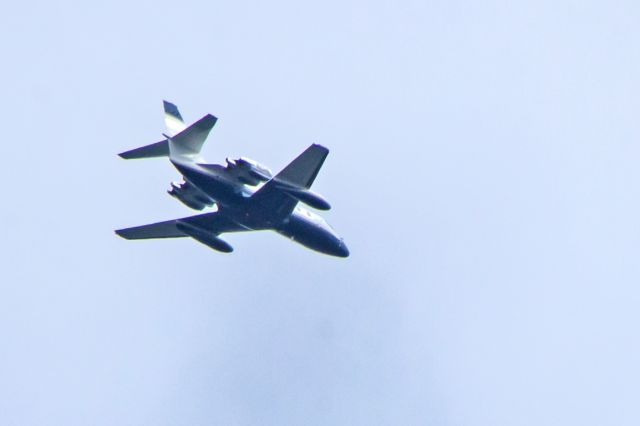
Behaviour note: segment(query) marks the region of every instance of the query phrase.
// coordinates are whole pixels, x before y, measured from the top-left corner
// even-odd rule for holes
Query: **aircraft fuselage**
[[[218,210],[186,217],[115,230],[116,234],[128,240],[139,240],[189,237],[215,250],[226,253],[233,252],[233,247],[219,236],[224,233],[260,230],[272,230],[304,246],[322,253],[340,257],[349,257],[349,252],[343,241],[323,218],[299,205],[303,204],[317,210],[328,210],[332,207],[325,198],[310,189],[329,152],[327,148],[318,144],[311,145],[275,175],[266,167],[248,158],[226,159],[226,165],[205,163],[200,154],[203,145],[218,118],[209,113],[187,127],[175,103],[163,101],[167,131],[163,140],[120,153],[120,158],[133,159],[167,157],[183,177],[184,182],[172,182],[168,194],[194,210],[200,210],[215,206]]]
[[[254,230],[272,230],[285,237],[315,251],[339,257],[349,257],[349,252],[343,240],[323,218],[302,207],[298,206],[284,219],[274,219],[270,208],[262,205],[250,197],[256,189],[239,183],[235,180],[227,178],[223,168],[204,167],[194,162],[172,162],[177,170],[183,175],[184,179],[215,200],[218,207],[218,212],[237,224],[244,228]]]

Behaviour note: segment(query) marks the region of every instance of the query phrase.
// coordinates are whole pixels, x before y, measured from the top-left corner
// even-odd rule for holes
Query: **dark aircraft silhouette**
[[[350,254],[343,241],[323,218],[299,206],[298,201],[319,210],[330,210],[330,204],[317,193],[312,192],[310,188],[329,152],[327,148],[313,144],[275,176],[266,167],[246,158],[235,160],[226,159],[227,165],[205,164],[200,155],[201,148],[218,118],[208,114],[187,128],[175,104],[164,101],[165,120],[168,130],[164,140],[119,154],[124,159],[167,157],[182,175],[185,182],[174,184],[168,193],[191,208],[198,210],[215,206],[217,211],[204,214],[114,231],[124,239],[142,239],[190,237],[217,251],[229,253],[234,249],[218,236],[222,233],[261,230],[272,230],[311,249],[333,256],[346,257]]]

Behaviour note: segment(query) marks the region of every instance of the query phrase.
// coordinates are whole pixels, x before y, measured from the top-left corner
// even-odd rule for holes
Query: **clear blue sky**
[[[3,219],[0,250],[0,423],[4,426],[57,425],[423,425],[448,426],[543,425],[640,425],[640,335],[640,189],[640,5],[631,1],[490,1],[160,2],[9,2],[0,17]],[[122,161],[115,153],[159,140],[162,130],[161,99],[177,102],[188,121],[211,112],[220,118],[203,151],[208,160],[219,163],[227,156],[250,156],[277,171],[312,142],[332,149],[314,187],[335,206],[326,218],[345,238],[353,255],[347,261],[316,254],[268,232],[227,236],[236,252],[224,256],[192,241],[127,242],[114,236],[113,229],[192,214],[164,192],[178,175],[164,160]]]

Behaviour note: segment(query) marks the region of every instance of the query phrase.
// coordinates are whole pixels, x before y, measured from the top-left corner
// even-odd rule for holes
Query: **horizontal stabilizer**
[[[199,154],[206,139],[211,130],[217,121],[215,116],[208,114],[187,128],[179,111],[175,104],[164,101],[165,122],[168,135],[163,135],[167,138],[162,141],[149,145],[127,151],[119,154],[119,156],[125,159],[134,159],[160,157],[193,157]]]
[[[181,132],[170,138],[169,150],[172,157],[185,155],[190,156],[199,154],[204,143],[209,133],[217,121],[216,117],[210,114],[208,114]]]
[[[145,158],[162,157],[169,156],[169,148],[167,139],[159,142],[149,145],[134,149],[118,154],[121,158],[126,159],[138,159]]]

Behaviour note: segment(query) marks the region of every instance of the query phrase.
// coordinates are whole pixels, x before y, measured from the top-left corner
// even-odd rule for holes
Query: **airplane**
[[[330,205],[321,195],[309,190],[330,150],[320,145],[312,144],[280,172],[274,176],[269,169],[252,160],[242,157],[236,160],[227,158],[226,166],[206,163],[201,157],[200,152],[205,141],[218,118],[209,114],[187,127],[176,105],[164,100],[165,123],[168,131],[160,142],[127,151],[119,154],[122,159],[135,159],[159,157],[167,157],[184,178],[181,184],[172,183],[168,193],[192,209],[201,210],[207,207],[216,207],[215,211],[192,216],[145,225],[116,230],[116,234],[128,240],[189,237],[219,252],[228,253],[233,252],[233,247],[218,236],[224,233],[264,230],[272,230],[285,237],[315,251],[337,257],[348,257],[350,253],[343,240],[322,217],[300,206],[299,202],[319,210],[330,210]]]

